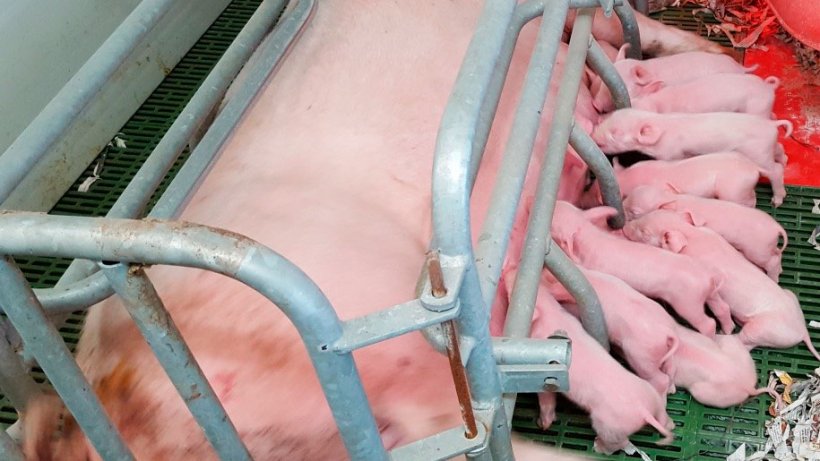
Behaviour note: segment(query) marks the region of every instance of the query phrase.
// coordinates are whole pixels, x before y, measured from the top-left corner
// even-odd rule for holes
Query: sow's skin
[[[670,190],[647,185],[634,189],[623,203],[627,218],[632,219],[658,209],[688,213],[695,225],[708,227],[719,234],[737,249],[751,262],[765,270],[776,283],[782,270],[782,254],[788,243],[787,233],[777,221],[765,212],[754,208],[745,207],[731,202],[674,193]]]
[[[228,143],[219,159],[181,219],[240,232],[279,252],[306,272],[326,294],[342,319],[350,319],[412,299],[429,242],[432,161],[440,119],[481,9],[479,2],[414,2],[322,2],[299,40]],[[255,460],[340,460],[348,457],[304,347],[288,319],[264,298],[239,283],[209,272],[156,266],[149,275]],[[77,353],[78,364],[138,460],[215,460],[214,453],[122,307],[114,299],[90,310]],[[446,358],[430,349],[420,334],[409,334],[356,352],[355,357],[386,448],[394,448],[462,423]],[[45,398],[34,403],[26,416],[25,451],[30,460],[82,461],[100,459],[69,416],[53,439],[62,408]],[[539,24],[527,25],[513,59],[510,74],[483,162],[498,162]],[[549,459],[553,451],[528,445],[520,459]],[[475,191],[484,190],[493,182],[480,175]],[[473,201],[473,217],[487,205],[478,198]]]
[[[784,348],[804,342],[814,356],[820,360],[820,356],[811,343],[803,314],[796,296],[790,291],[782,288],[756,267],[717,233],[705,227],[695,227],[687,214],[663,210],[657,210],[629,222],[624,228],[624,234],[630,239],[666,249],[671,252],[688,255],[702,263],[718,266],[727,275],[719,290],[721,295],[729,305],[733,316],[743,326],[738,336],[749,349],[757,346]]]

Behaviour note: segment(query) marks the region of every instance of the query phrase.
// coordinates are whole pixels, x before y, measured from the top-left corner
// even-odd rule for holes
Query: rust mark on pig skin
[[[447,294],[447,290],[444,284],[443,274],[438,252],[434,250],[432,250],[427,253],[427,262],[428,272],[431,284],[432,294],[435,298],[442,298]]]

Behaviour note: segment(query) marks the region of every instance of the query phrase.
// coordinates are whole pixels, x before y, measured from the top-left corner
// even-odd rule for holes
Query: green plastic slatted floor
[[[101,179],[94,183],[87,193],[77,192],[77,188],[82,181],[91,174],[93,165],[87,169],[52,210],[52,214],[93,216],[104,216],[139,168],[155,147],[215,64],[260,4],[262,0],[234,0],[229,5],[120,131],[120,137],[126,141],[126,148],[109,148],[101,174]],[[48,258],[18,258],[17,262],[34,288],[49,287],[56,283],[69,264],[67,260]],[[69,347],[73,349],[79,337],[83,316],[74,314],[60,331]],[[16,420],[16,413],[3,398],[0,402],[0,428],[5,428]],[[161,186],[150,203],[150,208],[182,165],[188,154],[186,150],[163,181]],[[35,378],[41,382],[45,379],[39,370],[35,370]]]
[[[125,149],[110,148],[101,178],[88,193],[75,192],[78,184],[90,174],[90,167],[54,208],[52,213],[103,216],[157,143],[221,54],[257,7],[261,0],[234,0],[231,4],[121,131],[127,145]],[[742,442],[760,444],[763,440],[763,423],[766,419],[767,398],[758,398],[742,406],[725,410],[710,409],[697,404],[684,391],[669,397],[669,413],[676,422],[678,438],[672,446],[661,448],[651,444],[658,437],[647,430],[635,435],[632,440],[658,460],[701,459],[722,459]],[[789,195],[784,205],[773,213],[789,232],[790,245],[784,256],[783,286],[793,290],[799,296],[808,320],[820,320],[820,275],[814,273],[814,268],[820,267],[820,253],[805,243],[812,229],[820,223],[820,215],[811,215],[812,198],[820,196],[820,189],[789,188]],[[549,431],[543,432],[535,425],[537,406],[533,395],[520,396],[514,419],[515,429],[526,436],[569,449],[580,451],[600,459],[635,459],[621,454],[607,457],[593,454],[591,449],[594,436],[587,419],[580,411],[563,403],[556,422]],[[756,350],[753,354],[758,364],[760,383],[765,382],[767,371],[773,368],[784,369],[796,375],[810,372],[817,365],[803,345],[787,350]],[[67,266],[67,261],[38,258],[18,261],[34,287],[53,286]],[[703,32],[689,11],[668,10],[659,18],[688,30]],[[78,337],[83,318],[77,314],[60,332],[72,348]],[[0,428],[14,422],[16,416],[5,400],[0,400]],[[768,188],[760,187],[758,196],[762,209],[773,211],[767,205],[770,195]],[[163,182],[162,191],[184,160],[185,154]],[[812,334],[814,341],[820,340],[820,334]]]

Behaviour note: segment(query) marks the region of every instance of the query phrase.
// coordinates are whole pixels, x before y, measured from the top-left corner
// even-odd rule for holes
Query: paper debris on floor
[[[816,250],[820,250],[820,242],[817,241],[817,237],[820,236],[820,226],[816,226],[812,232],[808,240],[807,240],[809,244],[813,245]]]

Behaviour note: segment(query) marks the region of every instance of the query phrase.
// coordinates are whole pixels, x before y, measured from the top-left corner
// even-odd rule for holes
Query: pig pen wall
[[[159,141],[215,63],[259,5],[262,0],[234,0],[142,106],[120,130],[126,148],[110,147],[99,179],[86,193],[77,192],[78,185],[90,175],[93,165],[86,170],[52,210],[52,214],[91,216],[103,216]],[[764,423],[768,418],[769,397],[758,397],[741,406],[723,410],[704,407],[693,400],[684,390],[669,397],[668,413],[676,421],[678,438],[670,447],[656,447],[653,442],[658,436],[646,429],[631,439],[656,460],[705,459],[722,460],[742,442],[755,447],[764,443]],[[758,203],[784,226],[789,233],[790,244],[783,257],[782,285],[794,291],[799,297],[808,321],[820,319],[820,253],[805,241],[820,222],[820,215],[811,215],[812,198],[820,198],[820,189],[788,187],[789,194],[783,206],[773,212],[767,205],[771,194],[768,187],[759,187]],[[514,418],[514,429],[527,436],[547,443],[582,452],[594,459],[638,459],[622,454],[603,456],[592,452],[593,434],[587,416],[563,403],[555,423],[545,433],[536,426],[537,404],[533,395],[520,395]],[[768,371],[775,368],[785,370],[797,377],[813,370],[818,364],[801,344],[786,350],[756,349],[752,354],[756,361],[761,384],[765,382]],[[41,258],[16,258],[33,287],[52,287],[68,266],[69,260]],[[688,10],[668,10],[656,16],[664,22],[679,25],[684,29],[706,33]],[[73,348],[79,336],[83,315],[73,315],[60,331],[67,344]],[[0,401],[0,427],[5,428],[16,420],[16,413],[3,397]],[[153,197],[158,198],[188,156],[185,151]],[[41,382],[46,378],[36,370],[34,376]],[[724,44],[728,44],[724,37],[710,37]],[[816,342],[820,337],[815,331],[809,331]]]

